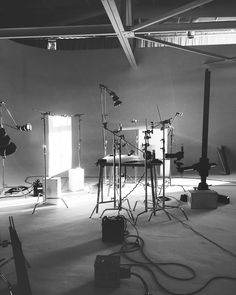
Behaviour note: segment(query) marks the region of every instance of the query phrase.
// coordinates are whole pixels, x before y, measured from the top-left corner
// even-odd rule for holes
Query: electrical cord
[[[132,225],[135,230],[138,237],[139,235],[139,233],[137,228],[134,223],[133,223],[128,219],[126,219],[126,226],[127,224],[127,220],[131,225],[131,227]]]
[[[160,283],[155,273],[151,267],[152,266],[165,276],[169,278],[181,281],[188,281],[193,280],[196,276],[196,272],[191,267],[184,264],[178,263],[174,263],[166,262],[168,263],[155,262],[151,259],[145,254],[144,249],[145,244],[143,239],[139,236],[138,231],[136,227],[132,222],[128,220],[132,226],[136,229],[137,235],[128,235],[125,237],[124,242],[121,247],[119,252],[115,252],[109,255],[122,254],[127,260],[131,262],[131,263],[121,265],[128,265],[131,267],[138,267],[142,268],[150,274],[158,287],[165,292],[171,295],[193,295],[198,293],[205,289],[209,285],[214,281],[223,279],[226,280],[236,281],[236,277],[222,276],[217,276],[213,277],[208,280],[199,288],[195,290],[189,292],[181,293],[175,292],[170,290]],[[162,268],[164,266],[172,266],[170,265],[181,267],[187,271],[191,275],[183,277],[177,277],[169,273]],[[131,257],[130,254],[135,252],[140,251],[142,258],[143,256],[144,261],[140,261]],[[179,221],[185,226],[191,229],[196,233],[208,240],[208,238],[196,231],[173,215],[171,215]],[[220,248],[235,257],[235,254],[220,246]],[[134,237],[135,241],[129,241],[127,240]],[[209,239],[209,241],[218,246],[218,245]]]
[[[220,245],[204,235],[198,231],[196,230],[192,227],[184,222],[174,215],[170,213],[169,213],[171,216],[172,217],[182,224],[185,227],[189,229],[195,233],[195,234],[200,236],[217,247],[228,254],[234,257],[235,258],[236,258],[236,254]]]
[[[11,197],[21,197],[25,196],[29,194],[33,191],[33,186],[27,187],[23,187],[23,190],[21,186],[17,186],[19,187],[12,188],[5,192],[6,195],[4,196]],[[17,194],[17,195],[13,193],[18,193],[16,192],[20,193],[19,192],[22,194]],[[22,192],[27,191],[24,193]]]
[[[186,265],[179,263],[156,263],[154,262],[145,254],[144,249],[144,245],[145,245],[144,241],[140,236],[130,235],[129,234],[128,238],[132,238],[132,237],[136,239],[135,243],[137,246],[137,248],[140,252],[142,256],[148,263],[148,264],[153,266],[159,270],[162,274],[170,278],[177,280],[185,281],[186,280],[191,280],[195,278],[196,276],[196,274],[194,270],[190,267]],[[163,266],[170,265],[177,266],[187,270],[190,274],[190,276],[183,278],[174,276],[168,273],[163,269],[162,270],[161,265]],[[125,241],[122,246],[121,249],[122,249],[122,253],[125,253],[127,259],[128,258],[129,259],[126,254],[126,251],[125,247],[130,246],[130,243]],[[142,261],[132,260],[135,262],[139,264],[146,264],[142,262],[140,262]]]
[[[181,206],[181,204],[180,200],[179,200],[173,196],[168,196],[169,201],[170,200],[172,200],[176,201],[177,205],[172,209],[174,209],[178,208],[177,209]],[[159,206],[160,207],[158,203],[161,203],[161,205],[163,201],[162,200],[163,196],[159,197],[157,197],[157,206]],[[167,198],[166,196],[165,198]]]
[[[130,190],[130,192],[125,195],[122,199],[122,201],[128,197],[137,187],[140,183],[144,176],[144,172],[143,174],[140,178],[136,184],[133,188],[134,189]]]
[[[153,262],[150,258],[149,259],[142,249],[144,246],[143,240],[138,237],[140,241],[142,241],[142,245],[141,243],[139,250],[141,249],[142,257],[144,253],[145,260],[146,258],[148,262],[149,263],[144,263],[130,257],[130,256],[126,254],[129,253],[133,252],[138,249],[137,245],[131,249],[130,247],[132,243],[129,242],[124,245],[123,243],[121,252],[129,261],[134,262],[128,265],[132,266],[141,267],[143,268],[151,274],[155,282],[158,286],[161,289],[167,293],[173,295],[193,295],[198,293],[204,289],[212,282],[216,280],[223,279],[236,281],[236,278],[232,277],[224,276],[218,276],[210,278],[203,286],[193,291],[185,293],[180,293],[171,291],[161,284],[157,278],[153,270],[151,270],[148,266],[149,264],[156,267],[163,274],[168,277],[174,279],[184,281],[188,281],[193,279],[196,277],[195,272],[192,268],[183,264],[175,263],[157,263]],[[160,265],[176,265],[184,267],[186,269],[192,273],[192,276],[185,278],[181,278],[173,276],[167,273],[167,272],[160,268]],[[125,248],[123,247],[128,245],[130,249],[123,249]],[[133,236],[133,237],[138,238],[134,236]]]
[[[130,274],[139,278],[141,281],[145,289],[145,295],[151,295],[149,291],[149,290],[148,286],[146,282],[142,277],[142,276],[137,273],[133,272],[130,273]]]

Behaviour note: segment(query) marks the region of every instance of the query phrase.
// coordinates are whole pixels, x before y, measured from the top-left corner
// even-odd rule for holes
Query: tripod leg
[[[179,207],[179,208],[182,212],[186,219],[187,220],[189,220],[188,217],[183,208]]]
[[[100,163],[99,179],[98,185],[97,198],[97,203],[95,207],[96,211],[97,214],[98,212],[99,203],[101,188],[101,183],[103,180],[102,181],[103,174],[102,169],[103,171],[103,168]],[[92,217],[92,215],[94,211],[93,211],[91,215]]]
[[[11,283],[10,283],[2,272],[0,272],[0,278],[7,284],[9,291],[10,294],[13,295],[12,291],[12,287]]]
[[[150,221],[152,217],[153,213],[154,215],[154,211],[157,212],[155,211],[157,210],[153,210],[150,215],[148,221]]]
[[[67,204],[63,198],[60,198],[66,207],[67,208],[69,208]]]
[[[134,207],[133,206],[133,211],[135,211],[138,201],[136,201]]]
[[[170,221],[171,219],[170,214],[164,209],[163,210],[166,214],[169,219]]]
[[[125,210],[126,211],[128,216],[130,220],[132,220],[133,223],[134,221],[134,217],[131,211],[131,210],[128,209],[123,207],[120,207],[119,211],[118,209],[118,214],[120,214],[120,211]]]
[[[144,211],[138,214],[137,214],[134,224],[135,226],[137,222],[139,216],[147,212],[147,211],[144,210]]]
[[[123,200],[125,201],[129,204],[128,205],[130,211],[131,209],[130,203],[128,199]]]
[[[155,208],[156,207],[155,202],[155,192],[154,188],[153,173],[153,169],[151,163],[150,166],[150,170],[151,182],[152,196],[153,209],[154,215],[156,215]]]
[[[149,218],[148,221],[150,221],[154,213],[154,211],[156,212],[157,211],[164,211],[164,212],[167,216],[170,221],[171,219],[170,214],[162,207],[157,203],[157,205],[155,209],[155,211],[154,209],[151,213]],[[159,207],[158,209],[156,208]]]
[[[91,218],[95,211],[95,210],[98,211],[97,209],[98,205],[96,204],[89,218]]]
[[[35,211],[37,206],[40,204],[38,203],[36,203],[33,209],[32,213],[33,215]]]

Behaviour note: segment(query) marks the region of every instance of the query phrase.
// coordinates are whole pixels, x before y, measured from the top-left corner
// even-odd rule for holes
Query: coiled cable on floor
[[[131,263],[123,264],[121,265],[128,265],[132,267],[136,267],[141,268],[148,272],[151,276],[156,284],[160,289],[168,294],[173,295],[193,295],[198,293],[205,289],[208,285],[214,281],[223,279],[226,280],[236,281],[236,278],[227,276],[216,276],[211,278],[204,283],[201,287],[197,289],[192,291],[179,293],[170,290],[160,283],[158,279],[156,274],[152,268],[156,269],[163,275],[169,278],[180,281],[190,281],[196,278],[196,273],[194,269],[187,265],[181,263],[161,262],[155,262],[151,259],[147,255],[144,250],[145,242],[140,236],[136,227],[131,221],[128,220],[135,229],[138,235],[129,235],[125,236],[124,241],[119,251],[113,253],[110,255],[120,254],[124,256]],[[162,268],[165,266],[175,266],[180,267],[186,270],[190,275],[183,277],[179,277],[172,275]],[[200,235],[208,240],[208,238],[198,232],[191,227],[186,224],[173,215],[171,214],[175,218],[188,228],[192,229],[195,233]],[[138,250],[143,258],[142,261],[131,257],[131,253],[137,252]],[[220,247],[223,250],[227,252],[235,257],[235,254],[220,246]],[[209,239],[209,241],[218,246],[219,246],[217,243],[215,243]],[[146,290],[146,294],[150,294],[149,291]]]

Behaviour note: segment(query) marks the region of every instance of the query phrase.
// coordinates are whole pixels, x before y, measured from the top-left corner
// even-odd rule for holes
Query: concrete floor
[[[33,215],[32,211],[37,198],[31,196],[0,199],[0,241],[9,240],[9,224],[8,217],[13,216],[17,232],[21,241],[25,257],[31,266],[28,270],[28,274],[33,295],[77,295],[81,294],[92,295],[115,295],[119,294],[132,295],[145,294],[144,286],[138,277],[133,276],[129,279],[121,279],[119,288],[98,288],[94,281],[94,263],[97,255],[108,255],[120,250],[121,244],[116,245],[102,242],[102,228],[100,215],[105,208],[111,208],[112,203],[102,204],[99,209],[99,214],[94,214],[92,218],[89,217],[96,203],[96,180],[87,182],[86,190],[74,193],[65,191],[62,196],[70,208],[66,208],[59,199],[57,206],[39,206]],[[180,203],[190,220],[186,220],[180,209],[168,211],[176,217],[169,220],[164,212],[160,211],[148,221],[150,213],[145,213],[139,216],[136,227],[140,236],[145,242],[144,251],[153,263],[144,265],[151,267],[152,273],[140,266],[140,263],[145,261],[140,251],[129,253],[130,258],[140,262],[131,268],[132,272],[139,274],[145,281],[149,288],[150,294],[179,294],[236,295],[236,181],[235,175],[225,176],[216,175],[210,178],[221,180],[219,184],[213,181],[211,189],[219,193],[230,197],[230,204],[225,205],[218,203],[218,209],[191,209],[187,203]],[[136,200],[140,200],[135,211],[134,216],[143,211],[143,205],[144,191],[142,185],[128,196],[132,207]],[[2,267],[1,271],[14,286],[17,281],[14,262],[12,261]],[[181,187],[168,187],[165,194],[179,199],[183,191]],[[182,179],[173,179],[174,183],[183,185],[188,190],[198,184],[199,180],[186,181]],[[12,246],[0,247],[0,258],[12,258]],[[9,294],[4,282],[0,278],[0,295]],[[192,275],[189,271],[178,265],[176,263],[185,265],[192,268],[196,274],[195,278],[187,280]],[[136,229],[128,221],[127,226],[128,233],[136,236]],[[121,264],[132,263],[128,259],[121,255]],[[117,211],[106,211],[104,215],[117,216]],[[204,288],[200,290],[212,277],[222,277],[211,282]],[[128,191],[134,186],[130,184],[124,187]],[[184,280],[177,280],[169,275],[180,277]],[[171,200],[169,204],[176,204],[176,200]],[[129,243],[136,239],[128,238]],[[124,209],[121,214],[127,215]],[[232,181],[227,183],[223,182],[228,180]]]

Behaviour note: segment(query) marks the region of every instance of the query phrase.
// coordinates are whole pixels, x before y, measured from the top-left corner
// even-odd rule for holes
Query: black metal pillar
[[[207,69],[206,68],[205,75],[204,96],[203,117],[202,139],[202,153],[199,164],[199,173],[201,178],[201,182],[199,183],[198,188],[200,190],[206,190],[208,189],[208,185],[206,182],[207,177],[210,166],[208,157],[208,138],[209,118],[209,112],[210,92],[210,76],[211,72]]]

